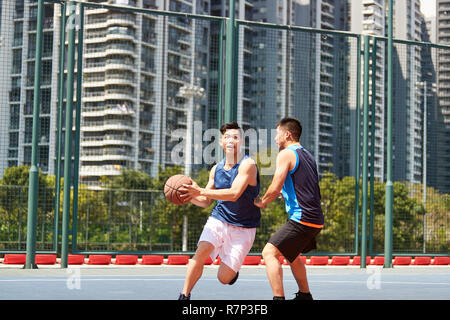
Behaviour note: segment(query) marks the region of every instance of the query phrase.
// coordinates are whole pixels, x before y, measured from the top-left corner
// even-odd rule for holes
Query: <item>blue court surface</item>
[[[155,266],[71,266],[67,269],[61,269],[60,265],[42,266],[34,270],[24,270],[19,266],[0,266],[0,300],[176,300],[183,286],[187,266],[173,266],[169,265]],[[324,266],[309,266],[307,270],[311,292],[315,300],[450,300],[450,266],[409,266],[387,269],[371,266],[364,270],[358,267]],[[222,285],[216,278],[218,266],[211,265],[204,268],[203,275],[192,291],[192,300],[272,300],[272,292],[263,266],[243,266],[240,272],[240,277],[234,285]],[[283,266],[286,299],[292,299],[298,287],[288,266]]]

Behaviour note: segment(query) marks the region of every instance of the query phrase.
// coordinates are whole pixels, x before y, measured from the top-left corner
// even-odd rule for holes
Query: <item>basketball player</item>
[[[189,202],[204,208],[210,205],[212,199],[217,200],[216,204],[202,231],[195,254],[189,262],[183,289],[178,300],[189,300],[191,290],[202,275],[204,264],[209,255],[214,261],[218,255],[222,259],[217,276],[221,283],[231,285],[237,280],[242,263],[253,245],[256,229],[260,222],[260,209],[254,205],[254,199],[258,195],[260,187],[259,175],[256,164],[249,156],[241,154],[242,137],[239,125],[234,121],[221,126],[221,145],[225,154],[225,158],[211,169],[208,183],[205,188],[200,188],[194,181],[192,185],[185,185],[179,190],[184,193],[181,198],[192,198]]]
[[[275,173],[271,184],[263,197],[255,199],[255,205],[261,208],[266,208],[267,204],[279,196],[281,190],[285,201],[286,210],[289,215],[287,221],[269,240],[262,253],[266,267],[266,271],[271,285],[275,300],[285,300],[284,292],[282,268],[278,259],[282,255],[286,258],[289,264],[298,285],[299,289],[294,300],[313,300],[309,289],[305,267],[301,259],[297,259],[300,255],[316,248],[315,238],[323,228],[324,218],[321,206],[321,198],[318,180],[317,166],[313,157],[299,142],[302,131],[301,123],[297,119],[291,118],[284,118],[278,122],[275,139],[281,152],[277,155]]]

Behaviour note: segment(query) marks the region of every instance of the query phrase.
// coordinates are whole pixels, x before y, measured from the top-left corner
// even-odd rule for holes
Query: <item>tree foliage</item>
[[[95,250],[130,250],[177,251],[181,250],[184,215],[188,220],[188,250],[194,251],[204,224],[211,213],[215,201],[207,208],[201,208],[191,204],[179,206],[172,204],[165,199],[163,192],[164,183],[172,175],[183,173],[183,168],[178,166],[159,168],[159,174],[153,178],[145,172],[130,169],[122,171],[119,176],[101,178],[101,188],[90,188],[84,185],[79,185],[78,200],[77,231],[78,249]],[[423,201],[422,187],[399,182],[394,182],[393,246],[395,252],[421,252],[425,235],[427,250],[434,252],[446,252],[449,246],[448,231],[450,212],[450,197],[432,188],[427,187],[427,202],[425,207]],[[330,172],[324,172],[320,181],[322,207],[325,217],[325,225],[317,240],[318,251],[335,252],[350,252],[354,250],[355,236],[355,181],[353,177],[339,178]],[[9,248],[7,243],[20,244],[25,242],[28,192],[29,166],[7,168],[0,182],[0,247]],[[54,217],[54,193],[55,177],[39,173],[38,238],[48,242],[52,242]],[[262,213],[260,226],[257,230],[255,242],[251,252],[260,252],[270,237],[287,220],[283,199],[275,199]],[[385,184],[376,180],[374,184],[373,223],[373,252],[384,252]],[[265,159],[261,156],[256,157],[259,170],[265,173],[260,176],[261,182],[260,196],[264,194],[271,182],[269,152]],[[193,173],[192,177],[202,187],[207,185],[210,170],[202,169]],[[361,212],[361,182],[359,182],[359,212]],[[426,211],[426,227],[424,232],[424,215]],[[361,230],[361,216],[359,216],[359,234]],[[370,218],[368,206],[368,236]],[[63,195],[61,191],[61,205]]]

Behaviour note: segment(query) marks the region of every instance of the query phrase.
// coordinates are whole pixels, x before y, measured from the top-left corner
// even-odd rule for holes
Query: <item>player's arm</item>
[[[277,157],[276,162],[276,167],[274,175],[271,183],[266,192],[262,198],[256,198],[254,202],[257,207],[264,208],[271,202],[279,196],[283,186],[284,182],[289,171],[292,166],[292,161],[295,160],[295,154],[291,152],[288,148],[280,152]]]
[[[208,207],[211,203],[212,199],[201,195],[193,196],[193,197],[192,196],[188,194],[181,194],[180,197],[181,198],[187,197],[192,197],[191,201],[190,202],[200,207],[204,208]],[[215,189],[214,181],[215,171],[217,165],[215,165],[211,170],[209,175],[209,179],[207,184],[204,189],[207,190]],[[194,182],[193,181],[193,186],[199,188],[199,186]]]
[[[239,167],[238,173],[232,184],[231,188],[223,189],[214,189],[200,188],[195,186],[189,185],[185,185],[188,194],[192,196],[198,196],[198,195],[207,197],[211,199],[227,201],[235,201],[240,198],[240,197],[251,181],[256,179],[257,174],[257,170],[256,165],[253,160],[249,159],[245,159]]]

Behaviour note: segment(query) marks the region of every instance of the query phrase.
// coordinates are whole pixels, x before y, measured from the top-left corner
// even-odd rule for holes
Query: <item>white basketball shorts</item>
[[[249,252],[254,242],[256,232],[256,228],[248,228],[238,227],[224,222],[212,217],[209,217],[204,227],[198,242],[205,241],[211,243],[214,247],[214,249],[210,256],[213,261],[219,256],[221,261],[236,272],[240,270],[245,258]]]

